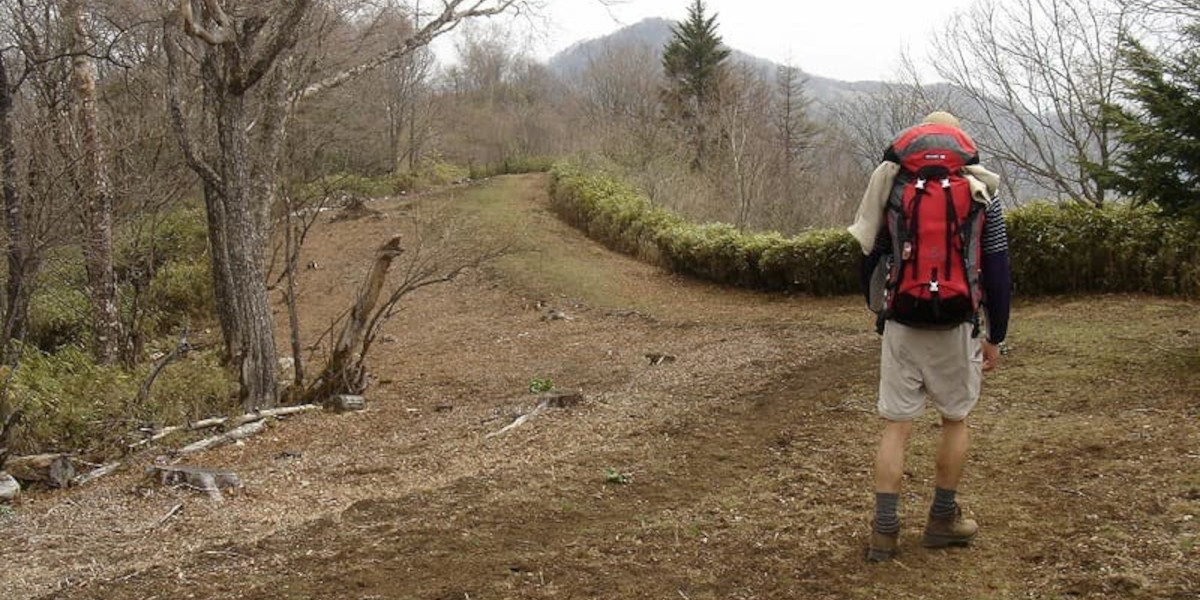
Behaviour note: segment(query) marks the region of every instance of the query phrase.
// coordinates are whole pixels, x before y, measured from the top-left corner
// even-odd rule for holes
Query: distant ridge
[[[672,28],[676,22],[663,18],[653,17],[634,23],[605,36],[576,42],[549,59],[548,68],[561,77],[567,78],[585,69],[591,59],[599,55],[607,48],[637,44],[649,47],[660,57],[663,48],[672,36]],[[875,91],[884,86],[883,82],[869,81],[849,82],[805,73],[808,78],[807,91],[814,100],[826,103],[835,102],[851,94]],[[767,59],[755,56],[731,47],[733,60],[738,63],[747,64],[769,75],[774,73],[779,64]]]

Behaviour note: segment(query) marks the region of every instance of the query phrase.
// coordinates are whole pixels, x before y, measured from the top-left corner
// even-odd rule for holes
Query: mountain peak
[[[564,78],[585,71],[590,61],[600,56],[607,50],[618,47],[636,45],[648,47],[660,56],[663,49],[672,36],[675,21],[659,17],[647,18],[603,36],[577,42],[550,58],[547,64],[551,71]],[[848,82],[808,74],[808,91],[816,101],[836,102],[848,93],[857,93],[876,89],[882,84],[878,82]],[[731,46],[733,63],[748,65],[755,70],[772,77],[779,64],[741,51]]]
[[[672,35],[674,21],[660,17],[650,17],[637,22],[600,37],[582,40],[572,44],[549,59],[548,65],[553,72],[562,75],[579,71],[593,58],[606,48],[629,45],[646,45],[660,52]]]

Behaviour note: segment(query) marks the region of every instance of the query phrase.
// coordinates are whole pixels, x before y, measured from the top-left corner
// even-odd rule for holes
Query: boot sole
[[[890,560],[898,553],[894,550],[885,550],[869,548],[866,557],[869,562],[885,562]]]
[[[929,548],[964,547],[969,546],[976,534],[966,537],[959,537],[939,535],[926,533],[923,538],[922,543],[924,547]]]

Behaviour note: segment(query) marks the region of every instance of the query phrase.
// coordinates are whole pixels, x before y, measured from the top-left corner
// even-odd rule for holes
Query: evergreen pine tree
[[[708,143],[706,121],[710,120],[716,105],[730,50],[724,46],[716,30],[716,15],[706,16],[706,9],[702,0],[695,0],[688,10],[688,19],[672,28],[673,37],[664,48],[663,65],[666,81],[663,96],[667,118],[681,127],[691,138],[696,151],[693,167],[698,167],[702,164]]]
[[[1106,105],[1103,114],[1114,126],[1124,145],[1112,170],[1099,170],[1097,176],[1101,182],[1129,195],[1137,202],[1154,202],[1170,215],[1189,217],[1200,222],[1200,22],[1184,30],[1188,41],[1183,52],[1165,60],[1157,57],[1136,41],[1130,41],[1122,54],[1131,74],[1126,82],[1129,87],[1126,98],[1132,102],[1129,106]]]

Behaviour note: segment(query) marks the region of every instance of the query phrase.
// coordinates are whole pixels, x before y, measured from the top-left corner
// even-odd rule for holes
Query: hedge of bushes
[[[813,230],[790,238],[776,233],[745,233],[728,224],[692,224],[657,206],[617,177],[601,173],[587,173],[573,164],[561,163],[552,168],[551,199],[557,214],[607,246],[678,271],[725,284],[769,290],[805,292],[822,295],[858,293],[861,252],[853,237],[843,229]],[[1015,291],[1022,295],[1105,292],[1142,292],[1191,296],[1200,295],[1200,225],[1166,219],[1152,209],[1116,206],[1100,209],[1071,205],[1035,204],[1008,212],[1007,219]]]
[[[735,226],[720,223],[695,225],[660,207],[653,206],[647,198],[614,176],[585,173],[573,165],[559,164],[552,169],[551,198],[556,211],[566,220],[611,248],[678,271],[717,282],[769,290],[782,290],[826,294],[849,293],[857,288],[860,253],[853,238],[846,231],[820,230],[793,237],[773,233],[763,234],[742,233]]]
[[[1067,205],[1033,204],[1008,212],[1007,221],[1015,286],[1020,293],[1028,295],[1091,292],[1138,292],[1195,297],[1200,294],[1200,224],[1165,218],[1152,209],[1115,206],[1099,209],[1073,204]]]

